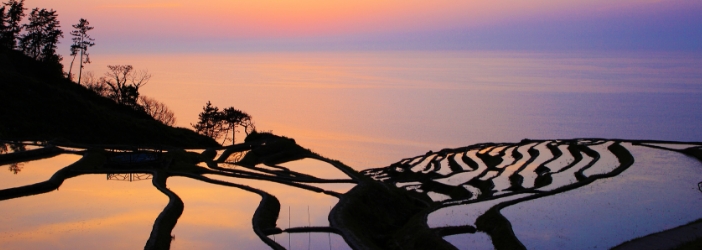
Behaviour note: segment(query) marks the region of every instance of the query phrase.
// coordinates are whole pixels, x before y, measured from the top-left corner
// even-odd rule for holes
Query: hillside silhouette
[[[98,144],[127,144],[137,146],[209,147],[220,145],[212,139],[198,134],[192,130],[167,126],[155,120],[147,114],[116,103],[93,92],[63,77],[63,66],[57,63],[39,62],[16,50],[0,49],[0,122],[0,138],[4,140],[59,140],[64,142]]]

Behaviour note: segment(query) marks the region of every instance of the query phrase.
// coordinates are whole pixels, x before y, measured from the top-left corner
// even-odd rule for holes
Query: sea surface
[[[178,126],[191,127],[207,100],[221,108],[232,106],[249,113],[253,118],[259,131],[268,131],[293,138],[301,145],[328,157],[340,160],[356,169],[386,166],[401,159],[431,150],[488,142],[515,142],[525,138],[550,139],[591,137],[688,141],[702,141],[702,79],[702,54],[677,52],[496,52],[474,51],[409,51],[365,52],[290,52],[246,53],[93,55],[93,63],[86,68],[99,76],[107,70],[106,65],[128,64],[152,74],[152,80],[142,88],[142,95],[154,97],[168,105],[176,114]],[[240,143],[245,135],[239,132],[236,139]]]
[[[475,51],[410,51],[366,52],[298,52],[179,54],[92,54],[87,70],[102,76],[108,65],[129,64],[152,75],[151,81],[141,89],[141,93],[164,102],[176,114],[178,126],[191,128],[207,100],[221,108],[232,106],[251,114],[259,131],[268,131],[293,138],[301,145],[329,158],[337,159],[358,170],[387,166],[402,159],[446,148],[454,148],[484,142],[517,142],[523,139],[563,139],[589,137],[691,141],[702,141],[702,55],[678,52],[497,52]],[[100,174],[81,176],[67,180],[57,191],[0,202],[0,212],[9,216],[0,217],[0,249],[46,248],[63,249],[90,248],[119,249],[141,248],[149,237],[154,221],[169,199],[152,186],[150,176],[113,176]],[[266,248],[251,230],[251,218],[261,197],[238,189],[204,183],[182,177],[168,179],[168,186],[184,200],[185,209],[173,232],[172,249],[228,249],[234,244],[242,248]],[[326,226],[328,213],[338,200],[334,197],[262,181],[226,178],[232,182],[259,188],[280,198],[281,209],[277,224],[282,229],[304,226]],[[78,160],[80,156],[63,154],[49,159],[0,166],[0,183],[6,188],[31,184],[48,179],[55,171]],[[309,234],[275,234],[272,239],[289,248],[348,249],[341,236],[321,233]],[[324,172],[324,162],[289,162],[291,168],[300,168],[309,174],[335,176],[336,172]],[[447,239],[455,244],[489,242],[485,235],[477,234],[467,238],[460,236]],[[541,242],[522,235],[529,227],[514,227],[528,246],[537,246]],[[561,196],[573,204],[589,199],[586,193],[580,196]],[[531,211],[540,211],[538,201],[522,205]],[[341,193],[351,185],[327,185]],[[237,133],[236,142],[241,142],[246,135]],[[554,230],[564,225],[554,221]],[[573,231],[590,228],[574,226]]]

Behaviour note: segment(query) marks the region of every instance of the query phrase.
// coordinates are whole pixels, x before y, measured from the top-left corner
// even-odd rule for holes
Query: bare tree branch
[[[174,113],[168,109],[166,105],[152,98],[144,96],[139,96],[139,104],[144,110],[147,113],[151,116],[156,120],[161,122],[166,125],[171,126],[175,123],[176,119]]]

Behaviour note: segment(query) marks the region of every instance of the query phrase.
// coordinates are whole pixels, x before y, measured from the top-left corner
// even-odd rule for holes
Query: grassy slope
[[[147,145],[161,145],[187,147],[197,147],[218,146],[215,141],[187,129],[170,127],[157,122],[147,115],[116,104],[109,100],[99,96],[72,82],[61,77],[61,68],[36,62],[16,51],[0,51],[0,139],[9,140],[50,140],[61,139],[76,143]]]

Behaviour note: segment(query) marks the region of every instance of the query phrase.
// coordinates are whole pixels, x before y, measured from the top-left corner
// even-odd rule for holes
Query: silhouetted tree
[[[6,48],[10,50],[11,46],[6,46],[7,42],[4,40],[6,40],[5,33],[7,29],[8,31],[8,26],[6,25],[8,16],[9,15],[5,14],[5,10],[6,6],[3,4],[0,8],[0,48]]]
[[[195,124],[190,124],[195,128],[196,132],[214,139],[216,139],[220,136],[222,132],[222,128],[223,124],[220,118],[221,115],[218,107],[212,106],[209,100],[203,108],[203,111],[199,115],[199,121]]]
[[[29,23],[24,25],[23,26],[27,32],[20,40],[20,47],[25,54],[39,61],[59,63],[62,58],[56,54],[56,48],[60,38],[63,37],[63,33],[60,29],[60,23],[57,18],[58,16],[54,10],[50,10],[34,8],[30,14],[29,19]]]
[[[109,70],[105,75],[99,79],[101,85],[107,85],[107,96],[116,102],[133,108],[137,110],[142,110],[141,106],[137,103],[139,95],[139,88],[147,84],[151,77],[151,75],[146,71],[135,71],[131,65],[108,65]]]
[[[0,30],[0,47],[10,49],[15,49],[17,46],[17,40],[22,29],[20,23],[25,15],[24,11],[27,8],[24,8],[24,0],[17,1],[15,0],[10,0],[6,3],[4,3],[3,9],[2,22],[3,24]],[[7,8],[7,13],[4,12],[6,6]]]
[[[140,96],[138,99],[138,103],[143,109],[147,113],[156,120],[166,125],[171,126],[175,123],[176,119],[174,113],[168,109],[166,105],[154,99],[144,96]]]
[[[190,124],[195,128],[198,133],[212,138],[216,140],[223,135],[224,137],[222,144],[223,144],[228,140],[228,136],[231,131],[232,135],[231,143],[235,143],[235,133],[237,132],[236,127],[240,126],[244,127],[244,130],[247,135],[255,129],[250,115],[240,110],[230,107],[224,109],[220,112],[218,107],[214,106],[208,101],[199,115],[199,120],[197,124]]]
[[[144,71],[140,73],[134,73],[127,65],[122,67],[116,66],[111,66],[112,72],[105,74],[111,78],[103,77],[97,79],[91,71],[88,71],[82,79],[81,85],[99,95],[111,99],[117,103],[124,104],[138,110],[143,111],[148,114],[156,120],[166,125],[171,126],[175,123],[176,119],[174,113],[164,104],[152,98],[141,96],[138,92],[138,88],[146,84],[150,75]],[[125,76],[123,71],[128,71]],[[136,100],[135,104],[130,100]],[[119,80],[120,84],[116,84]],[[117,92],[114,91],[122,89]]]
[[[222,143],[223,145],[226,141],[228,135],[231,130],[232,138],[232,143],[236,143],[235,142],[236,127],[242,125],[246,121],[250,121],[251,119],[250,115],[240,110],[236,109],[232,107],[228,107],[223,110],[220,115],[223,123],[224,139]]]
[[[70,80],[72,77],[72,67],[74,62],[77,55],[80,54],[80,63],[79,72],[78,83],[81,83],[82,69],[84,68],[83,63],[89,64],[91,62],[89,58],[89,54],[87,53],[87,49],[95,45],[94,40],[86,33],[95,27],[88,26],[89,22],[85,19],[81,18],[78,24],[72,25],[74,29],[71,33],[73,43],[70,48],[71,54],[69,55],[73,56],[73,60],[71,62],[68,75]]]
[[[92,71],[88,71],[82,79],[80,84],[89,90],[90,90],[101,96],[109,98],[109,94],[108,91],[109,87],[105,82],[103,79],[100,79],[96,77]]]
[[[256,131],[255,123],[253,121],[250,116],[245,119],[242,120],[242,121],[239,125],[243,127],[244,129],[244,131],[247,136],[253,132]]]

